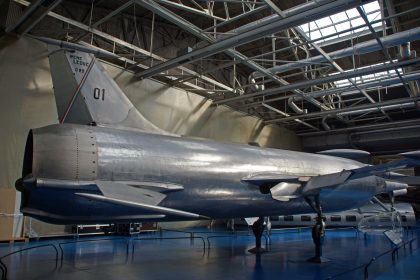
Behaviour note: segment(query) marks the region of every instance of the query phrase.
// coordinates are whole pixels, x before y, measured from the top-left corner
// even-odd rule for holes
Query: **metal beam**
[[[385,47],[381,40],[374,30],[365,13],[361,7],[357,7],[357,10],[362,18],[364,20],[373,36],[381,48],[382,51],[390,63],[393,63],[392,59],[388,51]],[[397,69],[395,69],[395,71],[403,84],[408,94],[411,95],[411,91],[410,90],[402,78],[400,71]]]
[[[163,7],[158,4],[152,0],[146,0],[142,1],[136,0],[136,3],[150,10],[183,29],[186,30],[200,39],[213,44],[217,42],[216,39],[206,34],[199,28],[193,25],[177,15]],[[259,72],[268,77],[275,82],[279,83],[281,85],[290,85],[287,81],[271,73],[265,68],[253,61],[249,60],[249,58],[237,51],[233,49],[227,49],[223,52],[231,57],[254,70]],[[323,110],[328,110],[329,108],[318,101],[309,96],[306,96],[302,91],[295,89],[291,90],[301,97],[317,107]],[[301,110],[296,106],[292,108],[297,112]],[[245,29],[248,30],[249,26]],[[281,15],[284,15],[283,11]]]
[[[376,51],[381,50],[381,47],[375,39],[356,44],[354,46],[338,50],[328,53],[329,56],[333,59],[337,59],[345,57],[352,55],[360,55]],[[389,35],[381,39],[383,45],[387,48],[397,46],[403,43],[418,40],[420,40],[420,26],[415,28],[398,33]],[[313,64],[325,62],[327,61],[324,56],[318,55],[310,58],[273,67],[268,69],[271,73],[276,74],[282,73],[288,71],[301,68],[302,64],[306,64],[310,63]],[[262,77],[261,73],[256,73],[253,75],[256,79]]]
[[[36,17],[31,16],[30,22],[31,23],[26,26],[25,25],[21,26],[24,28],[17,28],[17,33],[20,33],[18,34],[23,35],[27,33],[37,24],[51,11],[56,7],[63,1],[61,0],[55,0],[55,1],[51,3],[48,7],[41,6],[39,9],[40,9],[40,13],[36,12],[35,11]]]
[[[215,43],[216,39],[213,37],[206,34],[199,28],[193,25],[177,15],[163,7],[158,4],[152,0],[136,0],[136,3],[144,7],[157,14],[176,25],[192,34],[202,40],[211,43]],[[262,72],[276,82],[280,83],[282,85],[288,85],[289,83],[283,79],[279,78],[279,77],[268,72],[265,68],[254,62],[249,60],[249,58],[237,51],[233,49],[227,49],[223,51],[231,57],[236,60],[256,71]],[[310,97],[307,97],[306,99],[313,104],[322,109],[328,109],[321,105],[321,103]],[[305,99],[303,92],[296,90],[294,92]]]
[[[120,13],[127,8],[132,5],[134,1],[132,0],[128,1],[127,2],[116,9],[114,10],[110,13],[93,24],[92,27],[95,28],[102,24],[103,23],[107,21],[116,15]]]
[[[266,108],[275,112],[286,117],[289,117],[290,115],[282,111],[267,104],[262,103],[262,105]],[[297,119],[293,120],[300,124],[304,125],[317,131],[321,131],[318,128],[301,120]]]
[[[420,147],[420,143],[418,140],[420,136],[420,126],[418,123],[410,126],[382,128],[373,128],[361,132],[357,131],[355,132],[345,131],[341,133],[319,135],[315,136],[305,136],[302,140],[302,144],[305,149],[313,152],[322,150],[342,148],[349,148],[367,150],[372,154],[384,153],[384,152],[389,154],[394,153],[394,155],[397,149],[400,152],[419,149]]]
[[[365,130],[370,131],[374,129],[382,129],[392,127],[392,128],[399,127],[401,128],[406,127],[412,125],[416,125],[420,124],[418,119],[413,119],[415,120],[396,121],[383,123],[379,123],[367,125],[356,126],[344,128],[334,129],[332,129],[328,131],[306,132],[302,133],[298,133],[297,135],[302,137],[317,136],[324,135],[328,134],[328,135],[340,133],[344,132],[357,131],[363,131]]]
[[[420,58],[417,58],[408,60],[392,63],[355,70],[350,72],[346,72],[335,75],[325,77],[313,80],[309,80],[292,84],[285,86],[262,91],[258,92],[235,97],[224,99],[217,101],[212,102],[219,105],[227,103],[231,103],[239,100],[243,100],[253,98],[259,96],[263,96],[265,97],[293,90],[299,88],[304,88],[319,84],[334,82],[340,80],[366,75],[398,68],[420,63]]]
[[[178,3],[166,0],[156,0],[156,1],[169,6],[195,14],[207,17],[213,20],[225,21],[227,19],[219,17],[210,14],[204,10],[200,10]]]
[[[294,28],[295,32],[301,37],[319,53],[326,60],[338,71],[341,73],[344,73],[344,71],[329,55],[314,42],[311,42],[311,40],[305,32],[300,28]],[[359,88],[354,80],[349,78],[348,81],[362,93],[371,103],[375,103],[374,99],[369,96],[366,91]],[[270,0],[264,0],[281,18],[285,18],[285,14]],[[303,114],[306,110],[296,110],[297,106],[294,102],[293,98],[288,100],[289,106],[296,111]],[[300,97],[305,99],[309,98],[302,94]]]
[[[394,4],[392,0],[385,0],[386,10],[387,8],[388,13],[390,16],[394,16],[396,13]],[[398,19],[393,17],[392,19],[391,17],[391,22],[393,33],[396,33],[401,31],[402,29]]]
[[[297,119],[303,119],[307,118],[320,117],[326,115],[333,115],[348,112],[359,110],[374,109],[376,108],[376,110],[386,109],[387,106],[406,104],[410,103],[414,107],[416,106],[416,102],[420,100],[420,96],[416,98],[403,98],[391,100],[387,101],[379,102],[372,104],[361,105],[356,107],[350,107],[325,111],[309,113],[304,115],[299,115],[265,121],[266,124],[282,123],[290,121]]]
[[[395,78],[390,78],[381,80],[377,80],[365,83],[359,84],[358,85],[359,88],[365,90],[371,90],[375,89],[375,90],[379,87],[399,86],[401,85],[399,77]],[[325,90],[316,91],[307,93],[306,94],[314,98],[320,97],[325,95],[338,94],[342,96],[352,95],[357,93],[360,91],[351,90],[351,86],[347,87],[338,87]],[[404,81],[408,82],[411,81],[420,80],[420,72],[411,72],[413,73],[404,74],[403,77]],[[292,97],[298,97],[298,95],[295,94],[267,99],[264,100],[264,103],[268,103],[282,100],[286,100]],[[248,103],[240,108],[244,109],[258,105],[261,105],[261,101],[256,102]]]
[[[53,12],[49,12],[48,15],[54,18],[67,23],[71,25],[75,26],[85,31],[91,32],[91,33],[122,46],[126,47],[144,55],[151,57],[154,59],[162,61],[166,61],[166,59],[154,54],[150,54],[150,52],[139,47],[124,41],[120,39],[79,22],[68,18]],[[179,69],[185,72],[195,76],[204,80],[218,87],[231,91],[233,91],[233,89],[223,84],[205,76],[200,75],[194,71],[184,67],[179,67]],[[13,0],[16,2],[23,5],[28,6],[31,4],[27,1],[23,0]]]
[[[32,3],[26,10],[25,8],[24,14],[12,25],[6,28],[6,32],[14,32],[18,34],[23,35],[30,31],[34,26],[42,20],[45,16],[62,2],[62,0],[57,0],[49,2],[43,0],[39,0],[41,1],[36,1]],[[47,2],[47,5],[44,3]]]
[[[99,53],[102,53],[101,56],[107,56],[111,57],[115,56],[121,61],[127,64],[127,65],[139,67],[145,69],[149,68],[148,67],[148,66],[142,64],[134,61],[128,58],[113,53],[105,50],[93,45],[89,44],[85,42],[81,41],[80,43],[79,41],[81,47],[83,48],[83,46],[88,47],[88,48],[98,50]],[[208,92],[208,90],[202,88],[194,84],[186,82],[183,83],[183,84],[190,87],[194,90],[204,91]],[[134,74],[132,71],[128,70],[130,67],[126,68],[122,68],[121,66],[110,63],[113,65],[123,70]],[[174,80],[177,78],[172,76],[167,76],[168,79]],[[108,63],[110,62],[106,61],[104,61]],[[62,44],[65,45],[67,44]]]
[[[170,69],[174,67],[190,63],[199,59],[204,58],[223,51],[230,48],[254,41],[265,36],[273,34],[285,29],[300,25],[322,17],[326,16],[355,7],[361,4],[361,0],[338,0],[334,1],[318,1],[316,7],[308,10],[296,9],[293,14],[283,19],[279,18],[269,24],[262,24],[247,32],[232,36],[226,39],[217,42],[211,45],[193,51],[188,54],[172,59],[166,62],[153,67],[138,74],[139,77],[144,78],[150,77],[156,74]]]
[[[208,31],[212,29],[221,27],[229,24],[245,17],[247,17],[256,13],[262,12],[264,10],[268,8],[265,6],[261,6],[259,7],[254,9],[230,18],[222,22],[218,23],[203,30],[204,31]]]
[[[32,13],[45,1],[43,0],[38,0],[31,2],[30,5],[26,5],[27,7],[24,11],[22,16],[13,24],[9,26],[6,26],[5,31],[8,32],[12,32],[26,20],[27,20]]]

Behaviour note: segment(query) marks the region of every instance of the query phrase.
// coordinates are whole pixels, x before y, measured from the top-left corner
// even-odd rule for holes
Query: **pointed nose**
[[[33,177],[32,174],[28,174],[23,178],[19,178],[15,183],[15,187],[18,191],[22,192],[29,188],[34,187],[36,184],[36,178]]]
[[[23,178],[20,178],[16,180],[15,185],[16,190],[18,190],[20,192],[24,191],[23,190]]]

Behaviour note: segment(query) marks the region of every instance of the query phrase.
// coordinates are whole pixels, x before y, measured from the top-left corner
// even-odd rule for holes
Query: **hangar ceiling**
[[[106,1],[80,0],[76,1],[60,0],[2,0],[3,22],[6,32],[51,38],[95,47],[116,54],[114,58],[102,57],[134,73],[137,79],[152,78],[203,96],[213,101],[214,105],[225,105],[262,119],[265,123],[282,125],[302,136],[304,147],[310,151],[332,148],[351,147],[365,149],[378,154],[398,152],[420,148],[420,91],[418,82],[420,78],[420,59],[415,56],[420,50],[420,6],[418,0],[357,0],[278,1],[270,0],[223,0],[217,1],[183,0]]]

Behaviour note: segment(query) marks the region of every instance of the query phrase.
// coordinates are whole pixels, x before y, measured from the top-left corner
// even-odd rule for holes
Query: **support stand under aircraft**
[[[252,230],[255,237],[255,247],[249,250],[247,250],[251,253],[252,253],[256,254],[265,252],[261,245],[262,244],[261,242],[263,234],[265,228],[264,221],[264,217],[259,217],[252,225]]]
[[[322,207],[320,202],[319,195],[315,195],[313,198],[307,197],[305,199],[307,202],[316,213],[317,215],[316,219],[316,223],[312,229],[312,238],[315,245],[315,256],[309,259],[308,258],[308,262],[323,263],[330,260],[322,256],[322,247],[324,239],[326,226],[323,215],[322,211]]]

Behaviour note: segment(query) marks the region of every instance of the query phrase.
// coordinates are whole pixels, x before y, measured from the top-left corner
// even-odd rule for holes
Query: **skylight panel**
[[[397,73],[395,69],[391,69],[391,70],[374,73],[357,77],[351,79],[354,83],[358,84],[372,82],[383,79],[397,77]],[[347,79],[342,79],[344,80],[339,80],[334,82],[334,83],[337,88],[347,87],[351,85],[351,82]],[[359,69],[367,68],[369,67],[387,64],[390,62],[385,62],[387,63],[382,63],[361,67],[357,68]],[[398,72],[402,72],[402,68],[398,68]],[[330,75],[335,75],[340,73],[338,72],[334,73]],[[352,70],[348,70],[344,72],[350,72],[354,70]]]
[[[347,19],[348,20],[347,14],[345,12],[341,12],[330,16],[331,19],[333,23],[336,23]]]
[[[356,8],[353,8],[327,17],[325,17],[300,26],[299,26],[308,36],[312,40],[323,42],[338,38],[339,37],[344,37],[359,32],[365,23]],[[382,18],[378,1],[373,2],[361,6],[370,22],[378,20]],[[382,25],[380,21],[371,25],[373,28],[378,27]],[[333,36],[333,34],[339,32],[344,32],[340,34]],[[347,33],[342,31],[349,30]]]
[[[316,21],[317,26],[320,28],[330,25],[332,25],[332,21],[331,21],[330,17],[324,17],[326,18],[322,18]]]
[[[309,29],[309,24],[304,24],[299,27],[306,33],[308,33]]]
[[[329,26],[331,27],[328,27],[321,29],[321,32],[323,36],[324,37],[329,35],[334,34],[337,32],[334,26]],[[335,35],[337,36],[333,36],[337,38],[339,36]]]
[[[318,27],[316,23],[318,22],[314,21],[312,22],[310,22],[309,25],[310,30],[314,30],[318,28]]]
[[[363,8],[365,12],[365,13],[369,13],[371,12],[380,10],[379,5],[379,4],[376,0],[375,2],[371,2],[364,5],[363,4]]]
[[[374,13],[367,14],[367,17],[369,21],[370,22],[377,21],[375,20],[381,19],[381,13],[379,12],[372,12]],[[373,23],[372,26],[373,27],[381,26],[381,22],[376,22],[378,23]]]
[[[349,18],[361,17],[360,16],[360,15],[358,11],[356,10],[358,9],[352,8],[354,9],[347,10],[345,11]]]
[[[309,33],[309,37],[312,41],[313,40],[323,37],[322,36],[319,30],[315,30],[317,31],[313,31]]]
[[[350,22],[352,27],[357,27],[362,25],[365,24],[364,20],[361,18],[357,18],[353,20],[350,21],[352,22]]]
[[[338,24],[335,25],[335,26],[337,30],[337,32],[339,32],[350,29],[351,25],[350,27],[350,22],[348,21]],[[349,32],[345,32],[347,33],[340,34],[340,36],[345,36],[351,33]]]
[[[323,42],[348,36],[349,36],[369,28],[363,26],[366,24],[355,7],[348,10],[326,17],[299,26],[308,36],[312,41]],[[350,80],[346,79],[334,82],[336,87],[347,87],[354,83],[358,84],[370,82],[377,80],[396,76],[397,74],[395,70],[386,71],[354,78]],[[382,19],[382,15],[380,9],[379,2],[375,1],[361,6],[370,22]],[[372,27],[378,27],[382,24],[379,20],[377,23],[372,24]],[[360,70],[363,67],[359,67]]]

